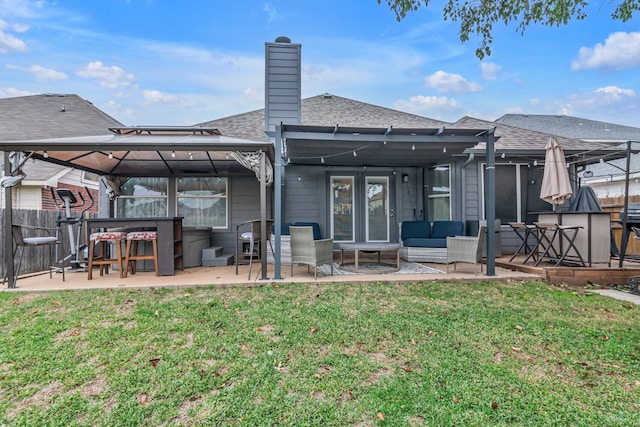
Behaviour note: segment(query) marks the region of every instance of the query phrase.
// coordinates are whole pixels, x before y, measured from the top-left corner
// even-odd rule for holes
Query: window
[[[368,242],[389,242],[389,194],[388,189],[389,185],[389,181],[388,177],[366,177],[366,225],[367,229],[366,233]]]
[[[215,228],[227,228],[227,197],[228,191],[227,182],[227,178],[209,177],[201,178],[181,178],[177,180],[177,210],[178,216],[184,217],[183,222],[184,226],[203,226]]]
[[[527,183],[528,168],[526,164],[497,164],[495,170],[495,218],[500,219],[502,224],[506,224],[509,222],[523,222],[526,216],[523,212],[526,211],[526,195],[523,191],[523,183]],[[486,164],[483,164],[482,185],[482,204],[484,207],[484,200],[486,175]],[[484,218],[486,218],[486,212],[484,212]]]
[[[451,220],[451,190],[450,165],[438,165],[428,170],[428,220],[432,222],[438,220]]]
[[[354,186],[354,177],[331,177],[331,184],[330,188],[332,193],[330,198],[331,202],[331,218],[332,236],[335,241],[351,242],[354,241],[354,217],[353,206],[354,196],[353,192]]]
[[[117,199],[116,207],[117,217],[132,218],[136,217],[140,218],[149,217],[162,217],[167,216],[167,198],[168,178],[160,178],[134,177],[126,181],[121,187],[121,194]]]

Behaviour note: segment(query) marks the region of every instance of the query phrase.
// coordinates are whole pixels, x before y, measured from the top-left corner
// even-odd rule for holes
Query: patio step
[[[224,247],[220,246],[214,247],[206,248],[202,250],[202,266],[212,267],[233,265],[234,259],[234,254],[223,254]]]

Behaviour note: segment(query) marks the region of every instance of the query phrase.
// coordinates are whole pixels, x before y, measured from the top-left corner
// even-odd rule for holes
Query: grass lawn
[[[407,426],[491,425],[620,426],[640,425],[640,306],[586,293],[564,290],[540,283],[377,283],[345,284],[287,284],[248,288],[209,288],[28,293],[0,292],[0,426],[269,426],[273,425],[318,426],[372,425]]]

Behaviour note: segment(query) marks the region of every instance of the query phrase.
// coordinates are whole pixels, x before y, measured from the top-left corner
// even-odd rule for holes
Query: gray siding
[[[211,242],[211,246],[223,246],[225,254],[231,254],[235,252],[236,238],[236,226],[245,221],[252,220],[260,218],[260,196],[259,183],[255,176],[237,176],[229,178],[230,182],[229,217],[229,228],[226,230],[213,230]],[[273,200],[271,188],[267,188],[267,219],[273,218],[272,200]]]
[[[472,162],[462,170],[463,194],[463,218],[466,220],[477,220],[481,219],[483,209],[481,205],[481,190],[482,192],[481,181],[479,171],[480,166],[478,162]]]

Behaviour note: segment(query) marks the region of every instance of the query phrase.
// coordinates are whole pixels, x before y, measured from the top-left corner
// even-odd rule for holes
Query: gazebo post
[[[261,223],[261,238],[260,242],[261,248],[261,264],[262,280],[268,280],[267,271],[267,242],[268,238],[266,222],[267,209],[266,208],[266,152],[263,152],[260,158],[260,189]]]
[[[281,147],[282,141],[282,124],[275,126],[274,155],[274,205],[274,236],[275,240],[274,255],[274,280],[281,280],[281,236],[282,214],[282,180],[284,172],[282,161]]]
[[[495,276],[495,188],[495,140],[494,129],[487,133],[486,140],[486,159],[487,163],[486,167],[485,208],[487,223],[486,234],[487,232],[487,251],[486,255],[487,263],[487,276]]]
[[[9,289],[16,288],[16,283],[14,275],[13,245],[12,228],[13,219],[12,214],[12,187],[5,187],[4,190],[5,208],[4,215],[4,248],[5,274],[7,278],[7,285]],[[4,175],[8,177],[11,173],[11,163],[9,160],[9,152],[5,151],[4,154]]]

